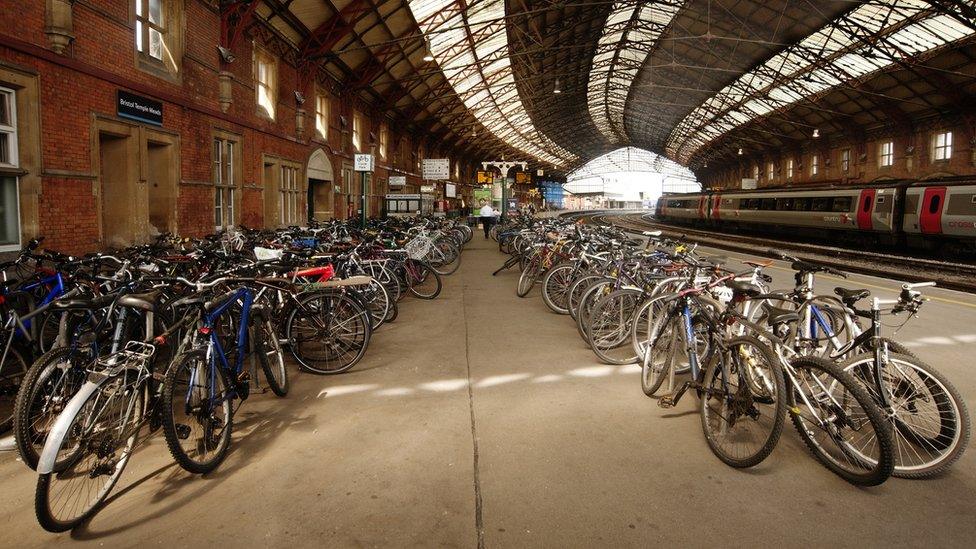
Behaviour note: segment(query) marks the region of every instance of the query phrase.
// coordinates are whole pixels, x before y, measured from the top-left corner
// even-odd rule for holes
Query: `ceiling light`
[[[558,77],[556,77],[554,85],[553,93],[555,94],[559,94],[561,93],[560,82]]]
[[[819,138],[820,136],[819,129],[817,128],[816,127],[813,131],[812,137],[815,138]]]
[[[424,54],[423,61],[428,62],[433,62],[435,59],[431,52],[429,40],[428,41],[425,37],[424,42]]]
[[[738,150],[738,155],[743,155],[743,150],[744,149],[740,148]]]

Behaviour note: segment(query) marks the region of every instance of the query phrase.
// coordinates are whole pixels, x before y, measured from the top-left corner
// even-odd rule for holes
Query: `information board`
[[[406,176],[389,176],[389,187],[394,188],[404,187],[406,184]]]
[[[456,185],[449,183],[445,183],[445,198],[456,198]]]
[[[354,170],[358,172],[374,172],[374,157],[370,154],[355,154],[354,159]]]
[[[429,180],[445,180],[450,178],[450,167],[449,159],[424,159],[422,165],[422,174],[424,179]]]

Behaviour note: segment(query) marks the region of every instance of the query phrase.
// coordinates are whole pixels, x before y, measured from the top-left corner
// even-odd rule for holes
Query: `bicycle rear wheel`
[[[136,442],[144,408],[144,394],[141,389],[126,383],[125,374],[118,374],[87,394],[80,394],[76,396],[86,401],[78,407],[72,418],[65,418],[69,425],[63,438],[51,442],[58,444],[54,470],[39,475],[35,493],[35,512],[41,527],[52,532],[63,532],[74,528],[96,512],[120,477],[131,455]]]
[[[429,265],[421,261],[409,260],[405,266],[405,277],[407,284],[408,291],[413,295],[421,299],[434,299],[440,294],[442,286],[440,275],[435,272]]]
[[[705,374],[701,402],[701,424],[707,443],[714,454],[727,465],[738,468],[752,467],[759,464],[773,451],[781,435],[786,413],[785,383],[781,367],[776,356],[769,347],[754,337],[742,337],[728,342],[725,352],[715,354]]]
[[[281,344],[276,332],[270,320],[264,318],[255,324],[255,349],[264,374],[270,388],[276,396],[283,397],[287,395],[289,388],[289,382],[284,360],[284,356]]]
[[[792,359],[790,363],[796,376],[787,390],[792,421],[802,439],[821,464],[850,483],[862,486],[880,485],[890,476],[894,468],[893,439],[890,425],[861,383],[829,361],[814,356],[803,356]]]
[[[577,268],[576,265],[567,262],[555,266],[550,269],[543,278],[542,283],[542,294],[543,300],[547,307],[555,313],[564,315],[569,314],[567,306],[568,302],[568,291],[573,279],[572,276]]]
[[[599,359],[605,363],[619,365],[636,363],[639,359],[631,342],[631,327],[637,310],[642,302],[644,294],[641,290],[629,289],[622,289],[610,293],[595,303],[586,327],[586,335],[592,349]]]
[[[954,386],[939,372],[916,357],[892,352],[881,376],[891,408],[887,415],[893,427],[895,463],[894,476],[906,478],[927,478],[942,473],[961,457],[968,444],[971,428],[966,404]],[[865,353],[853,357],[839,367],[863,384],[872,398],[880,407],[881,401],[874,371],[875,361],[874,353]]]
[[[286,334],[291,352],[302,368],[317,374],[338,374],[349,370],[364,356],[371,334],[368,312],[355,300],[339,292],[321,292],[305,296],[289,315]]]

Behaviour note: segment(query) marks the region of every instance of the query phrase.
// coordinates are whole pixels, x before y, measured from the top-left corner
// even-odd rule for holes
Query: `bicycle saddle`
[[[767,321],[769,325],[774,326],[779,324],[795,322],[799,321],[799,314],[795,311],[772,306],[767,303],[763,303],[763,308],[766,312],[767,316]]]
[[[754,297],[763,294],[763,290],[756,285],[747,281],[733,281],[729,285],[733,292],[733,295],[737,297],[739,296]]]
[[[867,289],[848,289],[841,287],[836,287],[834,291],[841,299],[845,304],[850,305],[858,301],[867,297],[872,293]]]
[[[118,303],[121,306],[150,311],[155,311],[162,292],[159,290],[149,291],[149,292],[129,294],[123,296],[119,298]]]
[[[52,302],[52,307],[64,310],[95,310],[103,308],[107,306],[114,300],[115,296],[108,294],[89,299],[83,298],[79,298],[64,300],[60,300]]]

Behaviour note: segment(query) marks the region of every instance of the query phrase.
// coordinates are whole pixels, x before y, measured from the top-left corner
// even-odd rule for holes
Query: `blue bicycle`
[[[196,329],[188,332],[189,342],[166,373],[163,392],[163,430],[170,452],[181,467],[192,473],[203,474],[215,470],[227,455],[233,428],[234,400],[246,401],[250,393],[251,376],[244,360],[249,356],[256,356],[272,392],[281,397],[287,394],[288,382],[281,345],[274,328],[272,316],[255,298],[261,293],[252,287],[271,284],[253,279],[236,279],[222,278],[212,282],[192,284],[197,290],[196,294],[172,303],[175,310],[185,310],[184,319],[196,324]],[[211,297],[207,290],[226,284],[243,284],[216,297]]]

